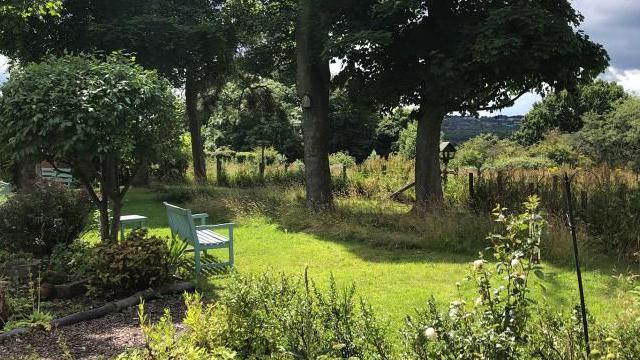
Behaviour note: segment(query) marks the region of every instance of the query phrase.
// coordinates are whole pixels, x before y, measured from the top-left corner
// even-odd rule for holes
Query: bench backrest
[[[3,181],[0,181],[0,195],[4,195],[10,193],[12,189],[11,184],[7,183]]]
[[[40,172],[41,172],[41,177],[47,180],[58,182],[65,184],[69,187],[73,181],[73,176],[69,173],[71,173],[71,169],[67,168],[63,168],[59,171],[53,168],[43,167]]]
[[[166,208],[169,226],[173,236],[177,236],[184,240],[193,244],[197,243],[197,236],[192,216],[191,210],[183,208],[164,202]]]

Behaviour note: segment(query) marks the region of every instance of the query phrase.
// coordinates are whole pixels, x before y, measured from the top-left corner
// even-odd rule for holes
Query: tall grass
[[[415,190],[409,189],[398,197],[400,205],[389,201],[390,194],[414,180],[414,164],[401,156],[391,155],[387,159],[374,156],[359,164],[332,164],[331,169],[334,192],[338,201],[333,213],[309,215],[300,203],[283,205],[285,211],[279,210],[268,216],[289,226],[305,227],[313,225],[295,218],[299,214],[310,219],[327,223],[336,222],[344,225],[331,230],[339,237],[349,233],[351,238],[365,238],[374,243],[384,243],[391,246],[474,248],[470,243],[478,243],[478,234],[472,230],[486,230],[484,217],[498,204],[515,209],[530,195],[537,194],[542,200],[542,207],[552,218],[553,248],[554,257],[562,258],[569,246],[565,224],[566,201],[563,194],[563,175],[565,171],[571,176],[574,192],[574,202],[579,223],[581,244],[592,253],[637,260],[640,250],[640,189],[637,175],[628,171],[603,166],[591,169],[558,169],[532,170],[518,169],[497,171],[487,170],[480,175],[475,174],[474,197],[470,195],[467,170],[461,170],[448,175],[445,187],[445,213],[424,218],[409,214],[408,206],[415,198]],[[282,164],[274,163],[265,167],[264,177],[260,173],[258,164],[254,161],[234,162],[224,162],[223,179],[216,179],[215,162],[209,164],[210,177],[214,184],[232,188],[251,189],[278,187],[296,188],[300,198],[304,179],[304,167],[299,161],[287,167]],[[275,193],[268,201],[277,203],[284,198],[279,190],[263,190],[256,191],[258,200],[265,194]],[[237,210],[244,211],[247,204],[230,204]],[[370,228],[382,230],[372,236]],[[409,234],[393,235],[389,231]],[[401,211],[390,211],[400,206]]]

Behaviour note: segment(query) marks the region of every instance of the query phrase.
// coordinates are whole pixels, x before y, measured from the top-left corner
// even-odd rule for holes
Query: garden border
[[[140,291],[126,298],[110,302],[100,307],[83,311],[52,320],[50,324],[53,328],[57,328],[95,319],[105,316],[112,313],[121,311],[125,309],[139,304],[142,300],[146,300],[158,298],[163,295],[194,290],[196,286],[189,282],[178,282],[160,287],[157,290],[151,289]],[[14,336],[27,333],[34,328],[29,327],[24,327],[9,331],[0,335],[0,342],[4,341]]]

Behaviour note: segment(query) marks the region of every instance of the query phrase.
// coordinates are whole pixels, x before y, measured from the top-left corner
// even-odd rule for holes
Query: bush
[[[154,236],[147,236],[147,229],[139,229],[131,232],[123,241],[114,243],[103,243],[93,248],[89,261],[89,266],[93,272],[93,276],[90,281],[90,290],[95,294],[108,296],[129,295],[134,292],[157,286],[169,279],[172,274],[170,255],[166,239]]]
[[[3,248],[18,251],[32,252],[37,255],[46,255],[51,253],[57,244],[69,244],[77,239],[86,226],[91,210],[91,206],[86,194],[55,184],[38,184],[32,189],[15,194],[0,206],[0,244]]]
[[[159,159],[157,164],[152,165],[152,173],[155,178],[163,182],[184,182],[189,165],[192,161],[192,157],[190,147],[190,141],[183,135],[181,143],[174,144],[165,151]]]
[[[51,272],[79,277],[83,277],[87,276],[92,272],[88,263],[91,252],[90,246],[85,242],[80,240],[67,244],[57,244],[53,250],[49,260],[49,269]]]
[[[187,310],[184,321],[188,331],[177,337],[167,313],[157,325],[150,325],[145,316],[141,314],[141,324],[147,343],[144,350],[129,353],[126,358],[137,359],[155,359],[166,358],[187,359],[186,353],[194,354],[194,359],[224,359],[235,353],[237,359],[390,359],[391,349],[385,338],[386,330],[375,317],[368,304],[356,300],[354,288],[338,291],[332,278],[327,292],[320,291],[307,278],[303,280],[265,274],[261,276],[236,276],[228,290],[215,305],[203,305],[198,295],[186,297]]]
[[[527,324],[531,317],[531,300],[528,287],[529,277],[534,274],[541,274],[541,267],[538,263],[541,235],[547,224],[538,213],[539,199],[532,196],[525,204],[526,211],[522,214],[508,215],[503,208],[497,207],[494,212],[497,222],[504,226],[503,234],[493,234],[488,237],[492,243],[493,256],[496,260],[495,271],[481,255],[479,259],[473,262],[473,271],[466,277],[477,289],[478,298],[467,301],[461,297],[451,303],[446,313],[440,313],[433,299],[425,311],[418,312],[417,316],[407,318],[407,325],[403,332],[404,341],[410,358],[423,359],[452,359],[456,358],[471,359],[520,359],[524,345],[528,342]]]

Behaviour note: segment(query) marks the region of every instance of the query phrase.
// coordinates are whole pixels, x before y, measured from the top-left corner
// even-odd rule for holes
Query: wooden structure
[[[228,223],[212,225],[206,225],[206,220],[209,214],[192,214],[190,209],[184,209],[174,205],[164,202],[167,211],[168,221],[171,232],[172,238],[178,237],[182,240],[187,242],[193,247],[196,273],[200,274],[202,267],[220,267],[229,266],[233,267],[234,263],[233,246],[233,223]],[[219,249],[221,248],[228,248],[228,261],[224,263],[211,263],[207,264],[202,262],[201,253],[211,249]],[[216,229],[227,229],[227,235],[225,236],[215,232]],[[194,220],[199,220],[200,225],[195,225]]]

